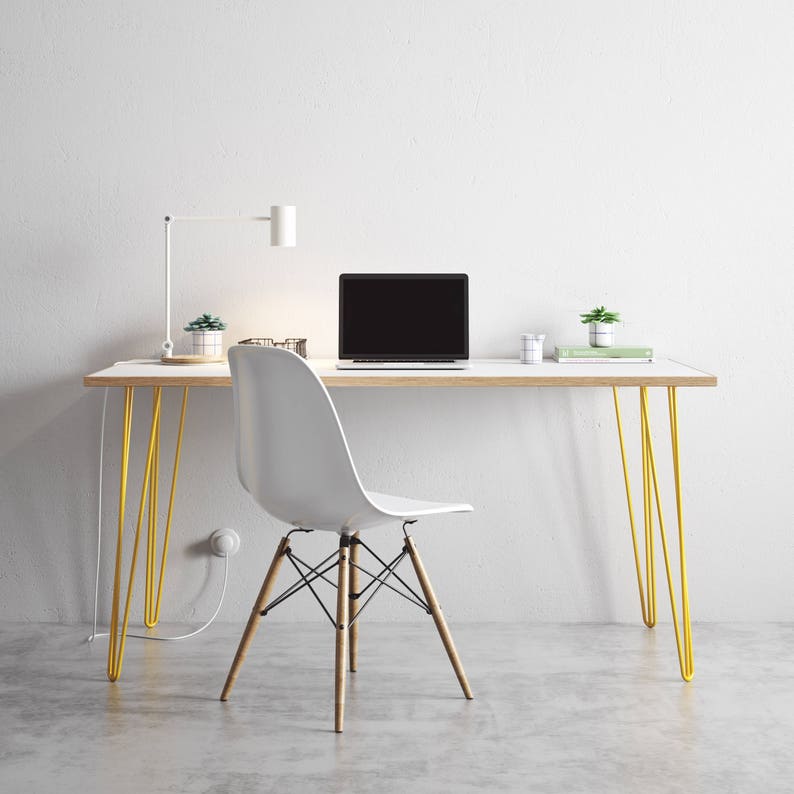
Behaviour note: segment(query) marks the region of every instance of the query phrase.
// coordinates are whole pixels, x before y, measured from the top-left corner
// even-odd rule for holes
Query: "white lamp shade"
[[[294,247],[296,244],[296,206],[271,206],[270,217],[271,215],[271,246],[288,247]]]

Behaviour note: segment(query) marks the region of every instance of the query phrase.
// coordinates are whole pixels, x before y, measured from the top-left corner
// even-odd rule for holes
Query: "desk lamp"
[[[173,342],[171,338],[171,282],[170,247],[171,227],[173,223],[185,221],[255,222],[271,222],[270,245],[280,247],[294,247],[296,243],[296,206],[271,206],[271,216],[177,216],[167,215],[164,220],[165,225],[165,339],[162,344],[162,358],[171,358],[173,354]]]

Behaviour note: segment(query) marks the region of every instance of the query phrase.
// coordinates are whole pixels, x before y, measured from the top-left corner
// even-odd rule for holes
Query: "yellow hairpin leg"
[[[646,565],[650,566],[648,570],[648,594],[656,590],[653,578],[652,519],[653,502],[655,501],[664,560],[681,676],[686,681],[692,680],[694,673],[694,663],[683,526],[677,404],[676,387],[668,387],[668,399],[678,526],[683,628],[679,625],[672,574],[651,432],[647,387],[640,387],[640,411],[642,442],[643,484],[643,496],[646,540]],[[643,598],[643,585],[637,545],[617,390],[613,387],[624,474],[637,573],[643,615],[646,625],[652,626],[655,622],[655,600],[652,615]]]
[[[155,459],[151,474],[150,490],[146,580],[144,614],[144,622],[147,627],[152,628],[159,622],[162,599],[163,585],[172,523],[173,511],[188,397],[188,387],[184,387],[173,469],[168,509],[160,565],[159,577],[156,570],[157,512],[160,423],[158,419]],[[154,387],[159,396],[153,396],[153,400],[159,400],[160,387]],[[155,580],[157,580],[157,587],[155,595]]]
[[[153,412],[144,474],[126,596],[124,614],[120,633],[118,625],[122,544],[125,514],[126,487],[130,438],[132,422],[133,387],[125,387],[125,398],[124,427],[122,447],[122,457],[118,531],[115,572],[109,643],[108,667],[107,672],[109,680],[116,681],[121,673],[128,624],[135,570],[148,488],[151,476],[160,417],[160,388],[157,389],[153,402]]]
[[[681,484],[677,398],[677,387],[667,387],[670,425],[677,519],[679,542],[679,556],[683,627],[683,655],[680,634],[676,631],[676,638],[682,677],[687,681],[692,680],[694,673],[694,661],[685,549]],[[671,603],[674,607],[672,583],[668,567],[668,584],[671,595]],[[673,608],[676,629],[678,625]]]
[[[655,567],[650,494],[650,486],[645,427],[645,414],[641,412],[642,463],[643,483],[643,509],[646,577],[644,582],[638,545],[630,484],[622,425],[620,406],[617,387],[613,387],[613,393],[628,509],[631,534],[642,616],[645,625],[651,628],[656,624],[656,598]]]
[[[122,439],[117,540],[111,616],[109,636],[109,645],[107,675],[111,681],[115,681],[120,673],[121,665],[118,631],[118,619],[124,520],[126,504],[126,489],[134,392],[134,387],[126,386],[125,391],[125,400]]]

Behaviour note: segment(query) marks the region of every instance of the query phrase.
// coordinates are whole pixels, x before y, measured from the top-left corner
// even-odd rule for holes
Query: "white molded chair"
[[[333,622],[336,635],[335,731],[343,731],[345,688],[345,658],[349,650],[350,671],[356,671],[358,618],[371,597],[384,585],[431,613],[466,699],[473,696],[444,618],[412,538],[405,531],[405,525],[432,514],[472,511],[470,505],[415,500],[366,491],[359,480],[336,410],[323,383],[300,356],[281,348],[240,345],[228,349],[233,386],[237,467],[241,483],[265,511],[295,528],[281,539],[247,623],[220,699],[227,701],[262,615],[307,586]],[[289,543],[292,531],[330,530],[340,535],[339,549],[314,568],[295,556]],[[392,562],[384,562],[359,538],[359,532],[383,524],[403,522],[404,546]],[[269,600],[283,559],[287,558],[301,577],[277,598]],[[323,605],[312,585],[318,578],[337,586],[336,620]],[[425,598],[419,595],[394,572],[406,555],[410,558]],[[361,548],[370,553],[383,569],[376,575],[364,570],[358,562]],[[364,589],[358,588],[360,571],[372,578]],[[374,590],[361,607],[358,599],[374,584]],[[337,583],[324,575],[338,566]],[[386,581],[392,577],[403,586],[402,591]]]

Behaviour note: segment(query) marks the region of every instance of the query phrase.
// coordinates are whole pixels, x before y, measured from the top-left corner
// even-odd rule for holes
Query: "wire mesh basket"
[[[283,341],[276,341],[272,338],[258,337],[238,341],[238,344],[244,344],[285,348],[299,355],[304,358],[307,358],[307,338],[287,338]]]

